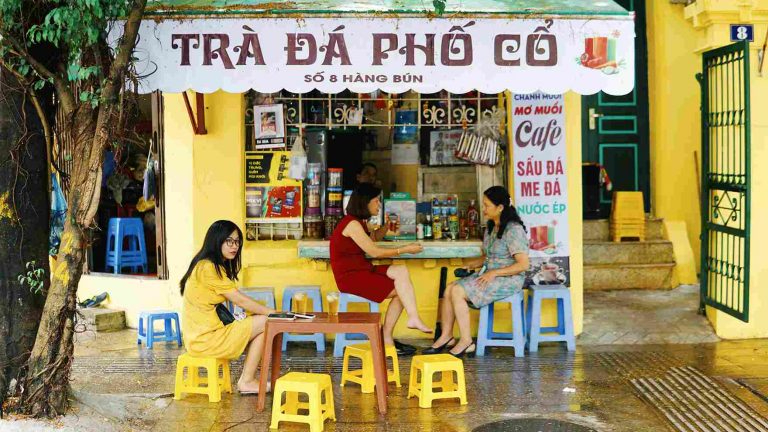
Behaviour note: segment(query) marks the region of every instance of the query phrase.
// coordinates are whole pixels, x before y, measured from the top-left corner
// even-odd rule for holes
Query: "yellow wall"
[[[651,198],[653,215],[672,221],[684,222],[694,257],[693,262],[698,270],[700,259],[700,221],[697,165],[694,152],[701,158],[700,109],[700,87],[694,75],[701,71],[701,55],[695,51],[697,44],[697,32],[685,18],[683,6],[664,1],[648,1],[647,18],[650,126]]]
[[[722,0],[718,1],[700,0],[685,8],[688,28],[695,28],[697,37],[694,49],[701,62],[700,54],[704,51],[730,44],[729,25],[733,23],[755,23],[755,42],[751,44],[750,54],[751,58],[750,67],[752,121],[751,164],[751,188],[752,194],[750,236],[751,245],[750,278],[750,292],[749,323],[745,323],[717,310],[708,307],[707,315],[712,321],[718,336],[729,339],[768,337],[768,294],[763,288],[768,282],[768,269],[763,258],[768,252],[768,226],[763,222],[768,216],[768,196],[765,192],[768,187],[768,171],[764,169],[768,162],[768,122],[764,113],[768,110],[768,74],[762,77],[758,76],[758,53],[768,28],[768,0]]]
[[[165,109],[167,238],[170,280],[161,281],[144,278],[127,278],[102,275],[89,275],[82,278],[79,294],[83,298],[105,291],[110,292],[111,306],[125,309],[129,326],[135,327],[140,310],[170,307],[179,310],[181,305],[177,282],[187,269],[189,261],[199,247],[210,224],[217,219],[230,219],[243,226],[244,220],[243,163],[244,138],[243,121],[245,108],[243,95],[218,92],[205,97],[207,135],[193,136],[181,95],[171,94],[164,95]],[[240,278],[243,287],[270,286],[276,288],[278,305],[282,298],[281,291],[286,285],[319,284],[324,292],[336,290],[332,274],[326,263],[297,258],[297,241],[259,241],[245,243],[243,254],[243,271]],[[582,329],[581,208],[580,151],[580,96],[570,93],[566,98],[569,145],[568,160],[571,171],[569,183],[572,260],[571,267],[575,326],[578,333]],[[428,323],[436,319],[440,267],[449,266],[449,281],[453,279],[453,269],[462,265],[462,260],[403,260],[409,267],[418,295],[419,307]],[[424,335],[405,328],[402,320],[395,333],[400,337],[418,338]],[[547,314],[550,322],[554,315],[552,307]],[[401,167],[407,172],[412,167]]]
[[[583,284],[583,238],[582,177],[581,165],[582,161],[581,140],[582,133],[581,102],[581,96],[571,92],[565,95],[566,128],[568,176],[568,204],[570,236],[570,252],[571,288],[574,322],[574,328],[577,335],[583,331],[583,311],[584,307]]]

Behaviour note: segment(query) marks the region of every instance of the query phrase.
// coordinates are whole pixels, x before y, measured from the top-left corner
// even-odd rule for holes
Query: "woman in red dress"
[[[388,298],[392,299],[386,314],[383,329],[383,337],[386,345],[394,345],[400,354],[411,354],[416,351],[414,347],[393,340],[393,331],[396,323],[404,308],[408,316],[407,326],[428,333],[433,331],[422,320],[418,314],[413,285],[407,267],[403,265],[373,265],[365,255],[378,259],[395,257],[405,254],[414,254],[422,251],[423,247],[416,243],[396,248],[386,248],[376,245],[380,232],[369,233],[366,222],[374,214],[378,214],[381,206],[380,189],[368,183],[362,183],[355,189],[346,208],[347,214],[335,228],[330,241],[330,262],[338,288],[342,292],[353,294],[379,303]]]

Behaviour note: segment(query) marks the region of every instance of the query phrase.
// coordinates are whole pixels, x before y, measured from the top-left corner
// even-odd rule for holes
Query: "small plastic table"
[[[257,411],[263,411],[265,406],[268,370],[271,363],[271,386],[274,390],[280,372],[281,362],[282,333],[314,333],[319,332],[328,334],[339,333],[361,333],[366,335],[371,343],[375,381],[375,388],[379,411],[382,415],[387,413],[387,375],[380,313],[341,312],[333,317],[327,313],[314,313],[315,319],[277,320],[268,319],[265,326],[265,344],[261,367]]]

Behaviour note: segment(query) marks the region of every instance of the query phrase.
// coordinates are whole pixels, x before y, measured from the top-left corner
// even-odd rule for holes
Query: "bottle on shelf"
[[[468,238],[467,222],[466,215],[466,214],[463,210],[459,212],[459,239],[464,240]]]
[[[419,213],[417,215],[417,219],[416,230],[417,240],[422,240],[425,238],[424,233],[424,221],[423,214]]]
[[[438,240],[442,238],[442,233],[443,233],[441,220],[441,216],[439,215],[434,215],[432,222],[432,233],[435,240]]]
[[[433,235],[431,215],[427,214],[425,222],[423,226],[424,232],[424,239],[426,240],[430,240],[434,239]]]

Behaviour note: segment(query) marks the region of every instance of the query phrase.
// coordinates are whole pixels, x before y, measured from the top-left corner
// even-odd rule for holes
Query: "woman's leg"
[[[419,329],[427,334],[433,331],[423,322],[418,313],[413,286],[406,266],[402,265],[391,265],[387,271],[387,276],[394,280],[395,290],[408,316],[408,320],[407,324],[408,328]]]
[[[442,331],[442,333],[432,346],[435,348],[442,346],[448,342],[453,338],[453,327],[455,320],[452,301],[453,292],[457,290],[464,291],[461,286],[454,282],[448,285],[444,293],[440,311],[440,316]]]
[[[470,317],[469,307],[466,301],[467,299],[465,291],[460,286],[452,290],[451,300],[453,305],[453,311],[455,315],[455,319],[459,328],[460,338],[451,352],[457,354],[463,351],[473,343],[471,336]]]
[[[259,384],[256,375],[263,350],[264,340],[264,334],[263,336],[264,327],[267,317],[262,315],[257,315],[253,317],[253,323],[250,336],[251,340],[247,348],[242,373],[238,381],[238,389],[241,391],[257,391]]]
[[[386,313],[383,328],[383,337],[385,345],[394,345],[393,332],[396,324],[404,308],[401,301],[394,290],[390,296],[391,300]]]

